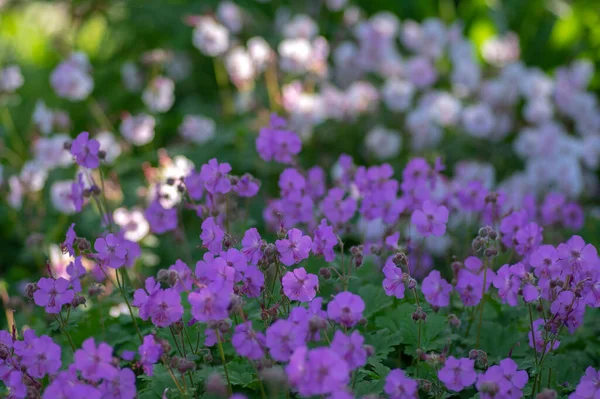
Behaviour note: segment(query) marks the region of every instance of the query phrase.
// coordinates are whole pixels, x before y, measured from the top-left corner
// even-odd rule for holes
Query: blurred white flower
[[[193,33],[193,45],[206,55],[211,56],[218,56],[224,54],[229,47],[229,33],[226,27],[220,24],[210,17],[200,17]]]
[[[74,214],[76,210],[72,198],[71,200],[72,186],[73,180],[61,180],[53,183],[50,189],[50,195],[52,204],[55,209],[61,213],[69,215]]]
[[[283,35],[288,38],[296,38],[311,39],[318,34],[318,27],[312,18],[307,15],[303,14],[299,14],[294,16],[291,20],[287,22],[283,29]]]
[[[73,162],[73,158],[69,151],[64,149],[64,144],[71,141],[71,137],[66,134],[61,133],[48,137],[41,137],[33,144],[34,148],[35,160],[44,168],[49,170],[58,167],[63,167],[71,165]]]
[[[253,61],[249,53],[243,47],[236,47],[229,52],[226,57],[225,63],[230,79],[238,88],[242,88],[253,81],[255,72]]]
[[[199,144],[203,144],[213,139],[215,135],[216,125],[213,119],[199,115],[186,115],[178,130],[181,136],[187,140]]]
[[[129,210],[125,208],[117,208],[113,213],[113,219],[115,223],[121,227],[125,238],[131,241],[138,242],[144,238],[149,232],[149,225],[141,209],[135,208]]]
[[[374,155],[379,160],[387,160],[397,156],[401,150],[402,138],[400,132],[386,128],[382,126],[376,126],[368,132],[365,138],[365,145],[367,150]]]
[[[122,81],[126,89],[131,92],[136,92],[142,89],[143,83],[143,74],[140,68],[133,62],[129,61],[124,63],[121,67],[121,75]]]
[[[234,2],[230,1],[222,1],[219,5],[216,12],[219,19],[231,32],[235,33],[239,33],[241,30],[243,25],[242,10]]]
[[[513,32],[509,32],[500,37],[492,37],[484,42],[482,48],[482,56],[487,62],[495,66],[500,67],[516,61],[520,58],[520,51],[519,38],[517,34]]]
[[[121,133],[126,140],[131,144],[139,146],[147,144],[153,140],[155,133],[154,129],[155,127],[155,119],[151,116],[147,114],[140,114],[136,115],[127,115],[122,121],[120,128]]]
[[[12,93],[19,89],[24,83],[24,79],[19,66],[15,65],[10,65],[0,70],[0,92]]]
[[[33,119],[33,123],[37,126],[41,133],[46,135],[52,133],[53,129],[54,118],[54,114],[52,110],[46,106],[43,100],[37,100],[36,104],[32,118]]]
[[[58,96],[73,101],[78,101],[85,100],[93,90],[94,86],[94,82],[90,74],[91,68],[86,55],[83,53],[73,53],[70,58],[61,63],[55,68],[50,77],[50,83]]]
[[[169,78],[159,76],[152,79],[152,80],[142,94],[142,100],[151,112],[166,112],[171,108],[175,100],[174,92],[175,86],[173,81]]]
[[[118,158],[122,151],[121,147],[116,138],[114,134],[108,131],[100,131],[94,138],[99,141],[100,145],[100,150],[105,151],[105,162],[111,164]]]
[[[410,107],[415,90],[415,88],[413,84],[407,81],[398,79],[389,79],[385,81],[382,90],[382,99],[388,108],[393,111],[405,111]]]
[[[468,134],[477,138],[486,138],[491,135],[495,125],[495,121],[493,113],[490,107],[484,103],[477,103],[479,104],[470,105],[464,108],[462,116],[463,127]]]
[[[26,161],[21,170],[20,177],[21,184],[23,184],[27,191],[34,192],[40,191],[44,186],[48,176],[47,170],[43,167],[39,161],[35,160]]]
[[[253,37],[248,40],[247,44],[247,48],[255,68],[258,71],[263,71],[269,61],[273,55],[273,51],[269,45],[266,40],[261,37]]]
[[[8,181],[9,187],[8,202],[12,208],[17,209],[21,209],[22,205],[23,198],[25,190],[21,182],[17,176],[14,175],[9,177]]]

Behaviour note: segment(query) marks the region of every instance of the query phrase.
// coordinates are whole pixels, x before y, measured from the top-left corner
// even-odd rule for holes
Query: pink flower
[[[263,242],[261,237],[256,228],[251,228],[246,231],[242,240],[242,251],[248,260],[250,262],[254,265],[257,265],[260,260],[263,256],[262,249]]]
[[[475,383],[477,375],[474,369],[474,360],[466,358],[462,358],[458,359],[452,356],[448,357],[444,366],[438,373],[438,376],[440,380],[447,388],[457,392],[459,392],[465,388]]]
[[[352,327],[358,323],[362,317],[362,314],[365,308],[365,303],[361,297],[350,292],[341,292],[335,296],[333,300],[327,305],[327,314],[329,319],[337,322],[346,327]]]
[[[316,295],[316,289],[318,289],[318,276],[312,274],[308,274],[304,268],[299,268],[286,273],[282,279],[284,294],[291,300],[297,300],[301,302],[310,302]]]
[[[218,194],[216,193],[225,194],[231,190],[231,183],[229,179],[228,174],[232,169],[228,163],[219,163],[215,157],[206,164],[202,165],[200,175],[201,178],[204,182],[204,186],[207,191],[212,194]]]

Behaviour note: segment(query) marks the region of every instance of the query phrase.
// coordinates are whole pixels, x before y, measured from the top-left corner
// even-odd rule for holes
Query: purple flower
[[[504,377],[507,380],[517,389],[522,390],[526,385],[528,381],[528,375],[526,371],[522,370],[518,370],[517,364],[511,358],[507,358],[500,361],[499,366]]]
[[[71,192],[69,197],[73,203],[76,212],[81,212],[84,202],[84,196],[85,186],[83,182],[83,174],[78,172],[77,179],[71,185]]]
[[[356,212],[357,206],[356,200],[351,197],[344,198],[345,192],[339,188],[332,188],[323,200],[321,204],[321,209],[323,213],[331,223],[335,225],[344,223],[350,220]]]
[[[432,270],[422,283],[421,289],[427,302],[436,307],[445,307],[449,305],[450,301],[450,294],[452,290],[452,286],[446,280],[442,278],[440,272],[436,270]]]
[[[228,309],[230,302],[230,298],[231,292],[215,286],[209,286],[200,289],[199,292],[193,292],[189,294],[188,299],[191,306],[191,313],[196,320],[204,322],[222,320],[228,317]]]
[[[335,254],[333,249],[337,244],[338,240],[336,235],[334,234],[333,227],[328,225],[325,219],[322,219],[320,224],[314,232],[314,236],[312,242],[312,250],[315,255],[323,255],[326,262],[332,262],[335,258]]]
[[[547,341],[547,334],[544,334],[544,327],[545,323],[544,319],[538,319],[533,322],[533,335],[531,329],[528,334],[529,342],[529,346],[534,349],[534,343],[533,338],[535,335],[535,348],[538,353],[543,353],[548,352],[551,350],[555,350],[559,347],[560,343],[558,340],[555,340],[551,348],[551,343]]]
[[[272,324],[266,331],[266,345],[269,349],[270,355],[274,360],[282,362],[287,362],[295,349],[305,345],[306,330],[298,328],[298,326],[290,321],[289,320],[279,319]]]
[[[220,258],[224,260],[228,267],[232,267],[235,271],[235,282],[238,282],[242,280],[242,274],[248,266],[248,261],[244,254],[240,251],[234,248],[229,248],[226,253],[221,251]]]
[[[143,368],[145,373],[149,376],[153,376],[153,365],[159,361],[162,355],[163,351],[163,346],[157,343],[153,335],[146,335],[143,340],[143,344],[138,348],[138,352],[140,356],[140,362]]]
[[[264,285],[265,279],[263,272],[256,266],[252,265],[248,266],[242,274],[243,285],[241,289],[241,293],[245,294],[248,298],[255,298],[259,296],[262,289]]]
[[[199,200],[202,198],[204,191],[204,181],[200,173],[193,169],[184,179],[184,183],[188,194],[194,200]]]
[[[178,259],[174,265],[170,266],[169,270],[175,272],[177,276],[176,282],[172,287],[178,292],[191,291],[193,283],[192,272],[188,265],[179,259]]]
[[[355,331],[349,336],[338,330],[337,330],[331,343],[331,348],[341,357],[345,360],[351,371],[365,365],[367,361],[367,352],[364,346],[364,337],[357,331]]]
[[[295,350],[289,364],[286,368],[286,372],[290,383],[298,392],[303,397],[331,394],[341,391],[345,388],[350,379],[350,371],[345,361],[333,350],[329,348],[318,348],[310,350],[303,346]]]
[[[293,132],[285,129],[286,121],[273,113],[270,121],[270,125],[261,129],[256,140],[256,147],[257,151],[263,160],[268,161],[274,160],[279,163],[288,164],[292,163],[293,157],[301,152],[302,143],[299,137]]]
[[[467,306],[475,306],[481,301],[483,290],[483,282],[481,278],[466,269],[464,269],[459,272],[456,287],[462,301]]]
[[[417,227],[417,231],[422,235],[426,237],[431,235],[436,236],[441,236],[445,234],[446,230],[446,224],[448,220],[448,209],[444,206],[438,206],[433,202],[428,200],[423,203],[422,210],[415,210],[411,217],[411,223]]]
[[[306,190],[311,197],[315,200],[323,196],[325,192],[325,173],[321,167],[317,166],[310,168],[307,172],[307,183]]]
[[[291,300],[297,300],[301,302],[310,302],[316,295],[316,291],[318,288],[318,276],[313,274],[308,274],[304,268],[298,268],[294,270],[287,272],[282,279],[283,290],[285,295]]]
[[[562,268],[565,273],[574,273],[577,277],[586,270],[597,268],[600,263],[596,249],[593,245],[589,244],[586,245],[583,239],[578,235],[573,236],[565,243],[560,244],[557,248],[558,257],[559,257]]]
[[[145,211],[144,215],[150,226],[151,231],[157,234],[161,234],[176,229],[178,224],[177,215],[177,208],[172,208],[168,209],[163,207],[158,200],[154,200]]]
[[[75,368],[72,364],[69,369],[69,370],[61,372],[53,379],[44,392],[42,399],[101,399],[101,392],[96,388],[79,381]]]
[[[181,304],[181,298],[178,291],[172,288],[158,291],[152,298],[152,304],[150,312],[151,314],[151,320],[154,325],[158,327],[166,327],[180,320],[183,314],[184,310]]]
[[[36,305],[45,307],[47,313],[55,314],[60,312],[63,305],[71,302],[74,297],[74,291],[68,288],[70,284],[69,281],[63,278],[59,278],[55,280],[50,278],[40,278],[37,284],[38,290],[33,293],[34,301]]]
[[[200,236],[203,246],[208,249],[211,253],[215,254],[219,254],[222,249],[222,243],[224,236],[224,232],[215,222],[214,217],[209,217],[203,221],[202,226],[202,232]]]
[[[27,373],[34,378],[43,378],[46,374],[53,375],[57,373],[61,366],[61,348],[49,337],[45,335],[38,338],[33,339],[30,347],[22,354],[21,364],[27,368]]]
[[[403,273],[402,269],[396,266],[390,256],[390,258],[386,262],[383,270],[385,277],[382,283],[385,293],[389,296],[394,296],[399,299],[404,298],[405,292],[405,287]]]
[[[540,278],[555,278],[559,277],[561,272],[557,250],[551,245],[542,245],[532,252],[529,258],[529,263],[534,269],[534,274]]]
[[[507,303],[512,306],[518,306],[518,294],[521,287],[521,277],[524,276],[524,270],[522,264],[519,263],[512,266],[504,265],[499,269],[496,276],[493,280],[493,284],[498,290],[498,294],[503,303]]]
[[[289,266],[296,264],[305,259],[308,258],[312,243],[310,236],[304,236],[300,230],[294,228],[288,231],[287,235],[287,239],[279,240],[276,241],[276,246],[279,253],[281,261],[284,265]]]
[[[73,288],[74,292],[81,292],[82,290],[80,279],[82,276],[86,274],[86,270],[82,263],[82,257],[78,256],[67,266],[66,271],[70,278],[70,283]]]
[[[569,397],[569,399],[593,399],[597,397],[600,393],[600,373],[596,371],[593,367],[587,367],[585,374],[580,380],[577,386],[575,391]]]
[[[113,234],[108,234],[105,238],[101,237],[97,239],[94,244],[94,249],[98,252],[97,256],[101,264],[113,268],[119,268],[124,265],[127,254],[127,250],[122,244],[122,240]]]
[[[564,226],[572,230],[577,230],[581,229],[584,225],[585,221],[585,217],[584,212],[582,208],[579,204],[575,203],[570,203],[565,205],[562,211],[563,215],[562,221]]]
[[[70,152],[75,158],[77,164],[85,168],[94,169],[98,167],[100,163],[100,160],[98,155],[100,147],[100,143],[94,139],[89,139],[89,132],[81,132],[72,142]]]
[[[200,174],[201,178],[204,182],[204,186],[207,192],[214,194],[227,194],[231,189],[231,183],[229,179],[228,174],[232,169],[228,163],[219,163],[215,157],[206,164],[202,165]]]
[[[74,229],[76,223],[72,223],[67,231],[65,241],[61,244],[61,248],[63,252],[65,252],[65,248],[71,256],[75,256],[75,251],[73,246],[77,237],[77,236]]]
[[[443,368],[439,370],[438,375],[439,379],[449,389],[458,392],[462,391],[465,388],[475,383],[477,375],[474,369],[474,360],[463,358],[458,359],[452,356],[447,358]]]
[[[117,369],[112,364],[112,347],[105,343],[100,343],[97,347],[94,338],[88,338],[82,343],[82,348],[77,350],[74,355],[74,360],[75,368],[80,371],[85,379],[96,382],[102,379],[111,380],[117,377],[118,373]]]
[[[540,244],[542,240],[542,228],[535,223],[531,222],[520,228],[517,232],[515,236],[517,244],[515,248],[518,254],[522,255],[526,255],[537,248]]]
[[[224,258],[216,257],[210,253],[205,253],[202,260],[197,262],[196,267],[195,274],[201,286],[210,286],[230,292],[232,291],[236,276],[236,270],[232,267],[228,265]]]
[[[153,309],[154,303],[154,299],[160,290],[161,290],[159,282],[158,284],[153,277],[150,277],[145,280],[145,289],[137,289],[134,293],[133,306],[138,307],[139,309],[139,315],[142,320],[147,320],[150,316]]]
[[[417,397],[418,386],[417,381],[413,380],[406,376],[403,370],[399,369],[392,369],[386,377],[385,380],[384,392],[390,396],[390,399],[416,399]]]
[[[246,231],[242,240],[242,251],[248,260],[250,262],[254,265],[257,265],[260,260],[263,256],[262,249],[263,242],[261,237],[256,228],[251,228]]]
[[[236,193],[241,197],[247,197],[245,198],[254,197],[258,192],[260,187],[258,183],[252,176],[248,174],[244,174],[238,181],[233,188]]]
[[[545,198],[543,203],[540,209],[543,223],[546,225],[551,225],[558,222],[561,218],[562,211],[566,203],[566,199],[563,193],[549,193]]]
[[[348,328],[352,327],[358,323],[362,317],[362,313],[365,308],[365,304],[362,298],[359,296],[346,291],[347,292],[342,292],[336,295],[333,300],[328,303],[327,310],[328,318],[339,323],[343,326]]]
[[[100,386],[100,390],[105,398],[134,399],[136,396],[136,384],[135,386],[136,378],[132,370],[128,368],[119,370],[117,375],[111,380],[104,380]]]
[[[263,358],[264,354],[265,338],[264,334],[255,332],[252,328],[252,323],[249,321],[236,325],[232,340],[232,344],[238,354],[253,360],[259,360]]]
[[[507,216],[502,219],[500,226],[500,230],[502,237],[502,243],[506,246],[510,248],[514,247],[516,243],[516,235],[520,228],[525,225],[528,221],[528,217],[526,209],[521,209],[521,210],[514,212]]]

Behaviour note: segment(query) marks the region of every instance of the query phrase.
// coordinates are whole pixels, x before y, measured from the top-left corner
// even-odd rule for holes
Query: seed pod
[[[331,271],[328,269],[330,268],[320,268],[319,273],[320,276],[325,280],[329,280],[331,277]]]

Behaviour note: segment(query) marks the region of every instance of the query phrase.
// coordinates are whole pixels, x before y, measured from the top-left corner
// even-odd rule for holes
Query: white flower
[[[238,87],[242,87],[253,80],[255,72],[253,61],[249,53],[243,47],[236,47],[228,53],[225,60],[225,64],[231,81]]]
[[[120,145],[117,141],[115,137],[111,132],[107,131],[103,131],[98,133],[94,138],[99,141],[100,145],[100,149],[105,152],[105,162],[111,164],[118,158],[122,151]]]
[[[239,33],[241,31],[243,24],[241,8],[231,1],[222,1],[217,9],[217,15],[219,19],[231,32],[235,33]]]
[[[15,65],[9,65],[0,71],[0,91],[8,93],[13,93],[23,85],[24,79],[19,66]]]
[[[298,14],[290,21],[284,26],[283,31],[284,36],[288,38],[298,38],[311,39],[318,34],[318,27],[312,18],[307,15],[303,14]]]
[[[149,232],[149,225],[142,210],[135,208],[131,210],[127,210],[126,208],[117,208],[113,213],[113,219],[115,223],[121,227],[124,232],[125,239],[136,242],[138,242],[144,238]]]
[[[73,158],[69,152],[64,147],[65,142],[69,142],[72,139],[67,134],[62,133],[47,137],[40,137],[34,144],[34,148],[35,160],[44,168],[49,170],[58,167],[63,167],[71,165],[73,162]]]
[[[173,80],[160,76],[154,78],[149,84],[142,94],[142,99],[145,105],[153,112],[166,112],[171,108],[175,100],[174,92],[175,86]]]
[[[402,140],[400,132],[387,129],[381,126],[377,126],[369,131],[365,139],[365,145],[368,151],[374,154],[378,160],[386,160],[395,157],[399,154],[401,148]]]
[[[415,90],[414,85],[408,81],[396,79],[387,79],[382,89],[382,97],[384,102],[389,109],[393,111],[405,111],[410,107]]]
[[[213,139],[215,135],[216,124],[213,119],[200,115],[186,115],[178,130],[181,136],[187,140],[199,144],[203,144]]]
[[[94,87],[94,82],[89,73],[90,66],[84,53],[73,53],[69,59],[59,64],[52,73],[50,78],[50,82],[57,95],[60,97],[66,98],[72,101],[80,101],[86,99],[92,91]]]
[[[248,40],[247,44],[247,48],[255,68],[258,71],[263,71],[272,56],[272,50],[268,43],[261,37],[253,37]]]
[[[120,128],[122,134],[125,139],[133,145],[142,146],[152,141],[155,134],[154,127],[155,129],[155,119],[151,116],[147,114],[139,114],[134,116],[129,115],[123,119]]]
[[[76,210],[72,198],[71,200],[72,186],[73,181],[69,180],[61,180],[53,183],[50,190],[51,200],[52,204],[57,211],[64,214],[74,214]]]
[[[38,127],[42,134],[48,135],[48,134],[52,133],[54,121],[54,112],[49,108],[45,104],[43,100],[37,100],[36,104],[32,118],[35,125]]]
[[[137,65],[130,61],[124,63],[121,67],[121,77],[124,85],[127,90],[131,92],[137,92],[142,88],[143,84],[143,75],[141,71]]]
[[[487,104],[483,103],[478,104],[472,105],[465,107],[462,117],[463,125],[467,133],[474,137],[481,138],[488,138],[492,133],[495,123],[493,112]]]
[[[41,190],[44,186],[48,176],[47,170],[43,167],[39,161],[35,160],[31,160],[26,162],[21,170],[20,176],[20,180],[22,184],[26,187],[27,191],[36,192]]]
[[[193,33],[193,45],[203,53],[209,56],[216,56],[224,54],[229,47],[229,32],[225,27],[212,19],[208,17],[201,17]]]

